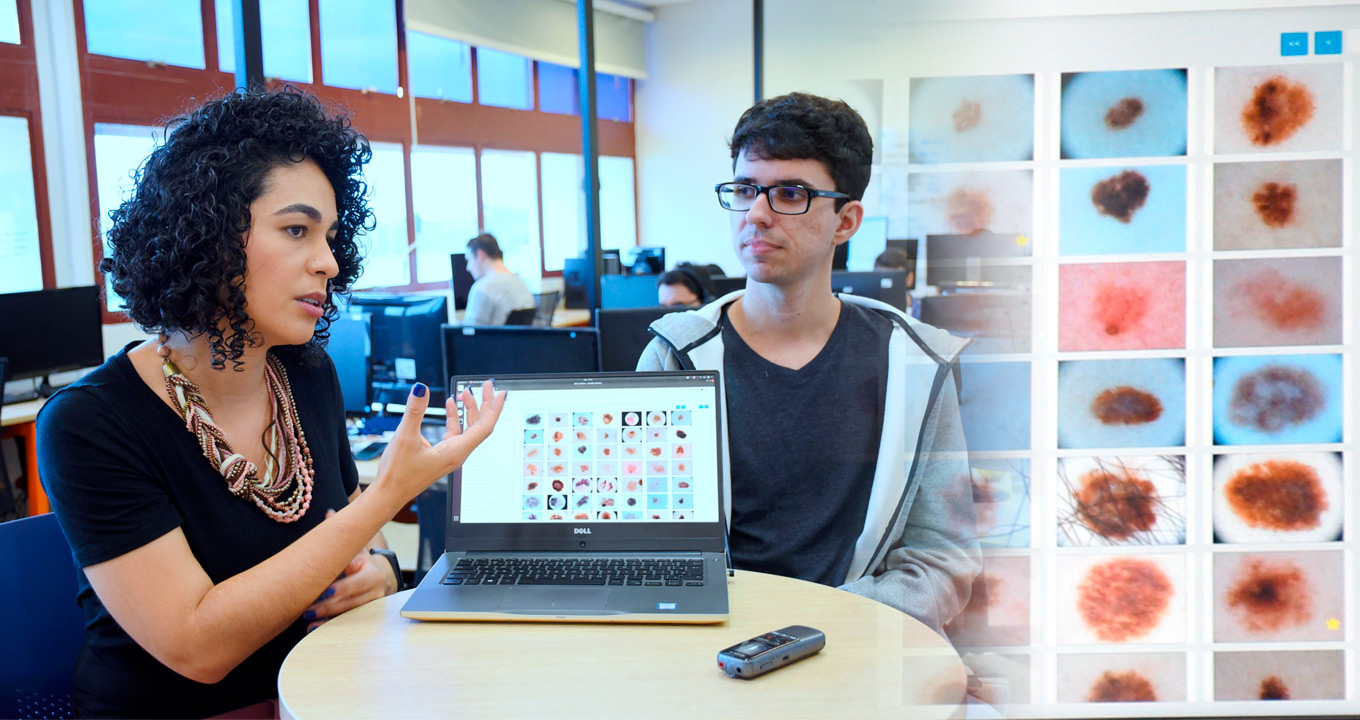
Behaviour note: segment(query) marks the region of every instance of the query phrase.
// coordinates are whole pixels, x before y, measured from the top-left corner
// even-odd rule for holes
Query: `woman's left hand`
[[[351,560],[341,575],[304,614],[303,618],[310,621],[307,628],[309,632],[330,619],[370,601],[396,592],[397,586],[390,563],[383,557],[371,555],[365,550]]]

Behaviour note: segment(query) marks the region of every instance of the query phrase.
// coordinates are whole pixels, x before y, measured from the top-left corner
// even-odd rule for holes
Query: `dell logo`
[[[578,527],[574,529],[574,534],[579,535],[590,535],[592,530],[588,527]]]

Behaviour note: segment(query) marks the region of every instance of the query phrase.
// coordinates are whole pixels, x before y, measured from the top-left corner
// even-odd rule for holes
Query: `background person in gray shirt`
[[[507,268],[503,260],[503,254],[495,237],[487,232],[467,241],[467,269],[475,281],[470,290],[462,325],[504,325],[510,312],[517,309],[536,307],[535,299],[523,280]]]

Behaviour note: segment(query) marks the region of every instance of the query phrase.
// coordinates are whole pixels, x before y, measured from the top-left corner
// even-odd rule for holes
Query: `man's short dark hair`
[[[657,283],[658,287],[665,285],[682,285],[692,292],[701,302],[707,297],[705,291],[699,280],[693,273],[680,269],[673,269],[662,274],[659,278]]]
[[[872,140],[863,118],[846,103],[803,93],[790,94],[761,101],[747,110],[739,120],[729,144],[734,165],[743,152],[755,158],[780,160],[813,159],[825,164],[835,184],[834,190],[848,194],[853,200],[861,200],[870,179],[873,148]],[[835,206],[838,211],[847,201],[839,198]]]
[[[888,248],[881,253],[874,261],[875,267],[887,267],[897,269],[907,269],[909,258],[908,254],[904,251],[898,248]]]
[[[483,251],[491,260],[501,260],[504,256],[495,237],[489,233],[482,233],[468,241],[467,248],[469,255],[477,251]]]

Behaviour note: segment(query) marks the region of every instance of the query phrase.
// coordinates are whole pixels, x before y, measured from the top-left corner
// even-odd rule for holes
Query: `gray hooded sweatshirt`
[[[955,361],[968,342],[915,320],[885,303],[847,294],[838,298],[884,314],[895,323],[890,339],[882,438],[863,531],[856,541],[848,573],[841,588],[900,609],[940,633],[943,624],[960,612],[968,602],[973,581],[982,568],[972,505],[971,481],[959,411]],[[695,369],[723,371],[724,350],[720,323],[723,309],[745,293],[738,290],[694,311],[667,314],[649,327],[655,337],[638,361],[638,371]],[[730,524],[731,480],[724,451],[724,501]],[[726,406],[721,409],[726,427]]]

